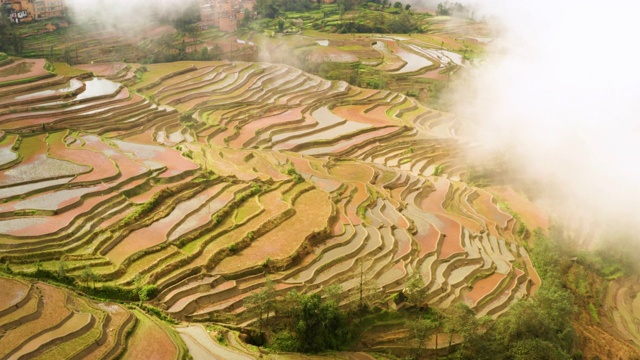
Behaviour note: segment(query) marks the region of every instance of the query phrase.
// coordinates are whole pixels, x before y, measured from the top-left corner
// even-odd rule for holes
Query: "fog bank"
[[[161,18],[174,19],[182,15],[189,7],[193,0],[157,0],[153,1],[143,0],[64,0],[68,8],[75,19],[80,21],[91,20],[106,26],[121,27],[137,26],[153,19]]]
[[[476,3],[496,26],[496,38],[489,48],[488,59],[454,89],[455,112],[475,125],[471,138],[485,146],[509,155],[513,166],[525,176],[536,179],[544,185],[544,203],[553,212],[561,216],[580,217],[588,221],[600,221],[611,229],[632,228],[640,231],[640,216],[636,211],[640,200],[640,69],[635,61],[639,52],[635,45],[640,28],[636,16],[640,4],[614,1],[609,7],[590,1],[517,1],[502,0]],[[616,9],[614,14],[607,9]]]

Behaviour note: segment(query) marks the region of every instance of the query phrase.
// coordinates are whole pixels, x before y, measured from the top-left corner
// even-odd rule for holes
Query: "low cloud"
[[[471,138],[485,146],[509,155],[513,167],[524,176],[537,180],[542,186],[545,205],[559,217],[600,222],[607,228],[640,230],[640,217],[636,210],[640,202],[640,68],[635,63],[637,58],[636,37],[639,33],[637,15],[640,4],[616,2],[607,5],[590,1],[501,1],[481,3],[481,8],[495,26],[496,38],[489,48],[488,59],[454,89],[455,111],[472,124]]]
[[[192,1],[176,0],[159,0],[155,1],[139,0],[64,0],[73,17],[79,21],[94,21],[105,26],[120,27],[124,27],[137,26],[159,18],[174,19],[182,15],[189,8]]]

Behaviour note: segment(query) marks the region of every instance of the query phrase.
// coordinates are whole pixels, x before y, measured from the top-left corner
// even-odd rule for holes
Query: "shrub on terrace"
[[[296,183],[300,183],[304,182],[304,178],[297,172],[293,166],[289,166],[288,168],[287,166],[286,173],[287,175],[291,176]]]

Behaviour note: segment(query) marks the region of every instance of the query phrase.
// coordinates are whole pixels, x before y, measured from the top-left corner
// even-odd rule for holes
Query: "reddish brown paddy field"
[[[160,177],[170,177],[181,173],[185,171],[198,169],[198,165],[197,165],[183,157],[180,152],[171,148],[166,148],[154,145],[146,145],[121,141],[116,141],[117,146],[122,152],[130,154],[138,159],[153,161],[157,163],[166,165],[167,170],[160,175]]]
[[[166,241],[168,232],[179,225],[186,215],[196,210],[218,192],[220,189],[214,186],[194,195],[189,199],[178,203],[172,212],[166,216],[145,227],[136,230],[132,232],[118,243],[106,256],[114,263],[118,264],[131,255],[139,251],[159,244]]]
[[[0,76],[3,82],[7,82],[41,76],[49,74],[49,73],[44,67],[46,60],[42,59],[24,60],[18,61],[10,65],[0,68]]]
[[[100,197],[93,197],[83,202],[81,206],[76,207],[71,210],[51,216],[44,217],[45,221],[34,221],[34,224],[23,228],[18,228],[7,230],[3,230],[3,233],[15,236],[40,236],[48,234],[53,234],[69,224],[77,217],[88,212],[95,206],[105,200]],[[67,201],[74,201],[71,199],[67,199]]]
[[[414,237],[420,248],[419,257],[420,259],[427,254],[437,250],[438,240],[440,236],[440,232],[432,224],[425,221],[421,221],[416,224],[416,229],[417,231]]]
[[[262,178],[270,178],[276,181],[286,180],[288,177],[287,175],[283,174],[275,168],[273,163],[269,162],[261,153],[254,153],[252,159],[248,163],[257,174],[262,175]]]
[[[321,62],[329,62],[350,63],[358,61],[358,57],[353,54],[352,53],[335,48],[318,46],[314,48],[314,51],[311,55],[311,61],[316,63]]]
[[[70,161],[77,164],[90,166],[92,170],[91,172],[77,176],[72,182],[96,181],[119,175],[118,171],[113,162],[106,156],[99,151],[105,150],[109,146],[103,145],[102,149],[93,149],[89,146],[86,148],[70,148],[65,145],[64,140],[66,135],[63,131],[49,135],[49,153],[50,157],[62,160]],[[101,144],[103,143],[95,142]]]
[[[473,289],[463,296],[464,298],[469,301],[471,305],[475,305],[480,300],[487,294],[493,290],[507,275],[498,273],[494,273],[489,276],[474,283],[473,285]]]
[[[64,110],[58,109],[50,111],[38,111],[28,112],[29,116],[25,118],[25,113],[19,113],[4,115],[0,116],[0,122],[4,129],[19,129],[24,127],[37,126],[65,119],[73,118],[74,114],[83,109],[89,112],[93,109],[99,109],[92,112],[97,113],[105,111],[111,111],[118,107],[125,106],[141,101],[135,96],[128,100],[130,95],[127,88],[123,88],[116,96],[112,98],[85,102],[64,108]]]
[[[37,286],[41,292],[44,305],[39,317],[35,320],[29,322],[29,326],[22,326],[8,330],[4,336],[0,340],[0,358],[2,358],[18,344],[19,344],[43,330],[54,326],[59,323],[70,313],[70,309],[66,305],[66,295],[62,290],[46,284],[38,283]]]
[[[335,166],[330,169],[331,174],[344,182],[352,182],[369,183],[374,173],[371,167],[354,163],[343,163]]]
[[[26,296],[29,289],[29,287],[27,284],[17,280],[4,278],[0,278],[0,289],[3,291],[0,291],[0,311],[8,308],[13,306]]]
[[[494,186],[486,188],[486,190],[498,196],[508,203],[510,208],[520,216],[529,229],[535,229],[540,228],[544,230],[548,229],[549,223],[548,216],[539,208],[529,201],[523,196],[519,194],[510,186]]]
[[[507,222],[511,219],[511,216],[501,211],[492,201],[493,196],[485,191],[478,189],[478,192],[480,196],[473,201],[473,206],[478,212],[489,220],[493,222],[498,226],[503,228],[507,226]]]
[[[432,192],[429,196],[421,201],[420,208],[429,213],[435,214],[441,222],[439,229],[446,236],[441,247],[440,258],[447,258],[455,253],[466,252],[460,243],[461,235],[461,224],[449,217],[451,215],[442,208],[442,204],[448,192],[450,182],[444,179],[438,179],[434,183],[436,191]]]
[[[397,124],[397,122],[390,121],[390,118],[386,114],[387,107],[378,107],[372,111],[365,113],[365,110],[371,107],[371,105],[355,105],[353,106],[347,106],[337,107],[331,110],[333,113],[338,116],[352,121],[364,123],[374,126],[383,126],[393,124]]]
[[[231,272],[263,263],[268,259],[280,259],[294,254],[296,250],[302,245],[306,237],[315,231],[319,231],[328,225],[328,221],[331,214],[331,203],[327,194],[319,190],[314,190],[301,194],[293,206],[296,211],[294,216],[283,222],[280,226],[255,240],[251,245],[237,256],[225,258],[214,270],[223,273]]]
[[[357,192],[351,199],[347,205],[347,213],[353,225],[360,224],[361,221],[357,215],[357,207],[369,197],[365,184],[368,184],[374,173],[372,167],[351,163],[341,163],[330,169],[331,175],[343,182],[350,183],[357,188]]]
[[[384,55],[384,62],[378,68],[384,71],[394,71],[398,70],[406,64],[401,58],[393,54],[402,50],[393,40],[389,40],[375,39],[384,44],[384,48],[379,48]]]
[[[438,69],[427,71],[426,73],[414,76],[417,78],[422,78],[438,80],[443,81],[447,79],[447,75],[443,73],[442,74],[442,69],[438,68]]]
[[[377,106],[376,108],[367,113],[367,115],[373,118],[385,119],[389,120],[394,118],[387,114],[387,111],[393,107],[390,106]]]
[[[306,150],[304,150],[300,153],[311,154],[325,154],[332,153],[339,154],[355,147],[363,143],[380,137],[385,137],[401,128],[390,126],[392,127],[381,128],[351,137],[350,139],[343,141],[331,146],[317,148],[313,148]]]
[[[127,65],[127,64],[120,62],[111,62],[107,63],[100,63],[77,65],[73,67],[85,70],[92,72],[97,76],[106,77],[115,75],[119,72],[123,70]]]
[[[301,121],[303,117],[302,113],[303,107],[292,109],[290,109],[284,112],[265,117],[254,121],[252,121],[244,126],[239,130],[240,134],[237,138],[229,142],[229,146],[239,148],[243,146],[243,144],[256,135],[256,131],[264,129],[277,124],[280,126],[287,124],[295,123]]]
[[[310,162],[308,158],[298,157],[293,156],[285,158],[287,159],[283,160],[277,159],[280,161],[285,161],[287,160],[292,162],[295,169],[302,174],[324,178],[326,178],[329,176],[327,174],[319,172],[318,170],[314,169]],[[339,186],[341,184],[337,181],[334,182]]]
[[[127,349],[122,358],[126,360],[172,360],[178,358],[179,352],[175,344],[167,332],[163,328],[163,326],[159,324],[153,319],[138,311],[133,312],[138,318],[138,322],[135,329],[128,342]]]

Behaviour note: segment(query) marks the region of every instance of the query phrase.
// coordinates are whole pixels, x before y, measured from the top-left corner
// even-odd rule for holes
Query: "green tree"
[[[439,3],[437,6],[436,14],[439,15],[443,16],[447,16],[451,15],[451,13],[448,3]]]
[[[187,33],[190,27],[191,26],[197,24],[201,20],[199,7],[198,2],[194,1],[188,1],[184,9],[173,21],[173,25],[175,29],[183,33]]]
[[[68,47],[64,49],[63,58],[64,62],[71,65],[73,64],[72,55],[72,49]]]
[[[15,31],[14,25],[10,22],[8,18],[3,15],[0,18],[0,52],[4,52],[14,54],[19,56],[22,55],[23,50],[24,46],[23,38]]]
[[[197,51],[193,49],[196,49],[198,43],[198,39],[200,34],[200,29],[198,25],[196,24],[189,24],[185,29],[184,33],[187,36],[192,40],[192,51]]]
[[[413,336],[418,342],[417,356],[420,356],[421,352],[426,340],[432,336],[436,331],[438,327],[438,324],[432,320],[428,319],[419,319],[414,321],[410,321],[408,324]]]
[[[342,286],[338,284],[334,284],[327,286],[322,289],[324,301],[328,302],[333,303],[339,306],[342,301],[344,297],[344,292]]]
[[[240,26],[247,27],[250,25],[253,20],[253,16],[252,12],[248,9],[245,9],[243,13],[243,17],[240,23]]]
[[[60,260],[58,263],[57,273],[58,277],[63,278],[66,276],[67,272],[67,268],[66,264],[64,260]]]
[[[348,336],[346,336],[346,323],[343,315],[339,310],[335,303],[323,303],[320,295],[316,294],[302,296],[300,305],[297,312],[297,324],[294,330],[298,341],[299,352],[317,352],[325,350],[338,350]]]
[[[98,279],[98,277],[96,273],[88,266],[86,266],[80,275],[80,281],[85,283],[85,287],[86,285],[88,288],[90,281],[92,284],[92,288],[95,288],[95,283]]]
[[[273,0],[257,0],[255,6],[257,14],[265,18],[275,19],[279,15],[281,10],[278,4]]]
[[[451,349],[452,342],[454,333],[460,337],[460,345],[457,350],[460,352],[464,352],[464,347],[469,339],[477,332],[479,324],[474,313],[466,304],[459,302],[443,311],[444,316],[443,321],[445,331],[449,334],[449,349]]]
[[[496,321],[494,332],[495,339],[502,347],[504,352],[509,353],[516,358],[549,358],[553,359],[568,358],[573,344],[574,332],[571,323],[573,308],[571,296],[556,280],[556,284],[548,284],[540,288],[533,298],[515,304],[511,310]],[[552,357],[546,357],[550,353],[557,354]]]
[[[143,302],[147,301],[152,298],[157,294],[157,290],[158,290],[156,286],[151,284],[150,284],[142,286],[138,289],[137,293],[140,301],[139,305],[142,306]]]
[[[271,280],[267,279],[265,285],[261,290],[250,295],[244,300],[244,305],[251,315],[258,317],[258,330],[259,334],[263,334],[263,325],[268,322],[270,313],[273,312],[276,293],[275,286]]]
[[[390,16],[387,20],[386,27],[388,32],[395,33],[417,33],[422,32],[421,26],[418,20],[411,13],[406,11],[403,11],[396,15]]]
[[[274,346],[280,350],[313,353],[328,350],[338,350],[351,339],[345,316],[339,309],[335,301],[324,301],[319,293],[311,294],[302,294],[296,291],[290,291],[279,305],[279,322],[284,327],[275,337]]]
[[[423,279],[420,273],[418,275],[412,278],[407,285],[406,290],[406,294],[408,302],[412,305],[419,308],[423,306],[426,300],[427,290]]]
[[[204,46],[201,50],[200,49],[199,60],[203,61],[207,61],[211,59],[210,58],[208,47]]]

